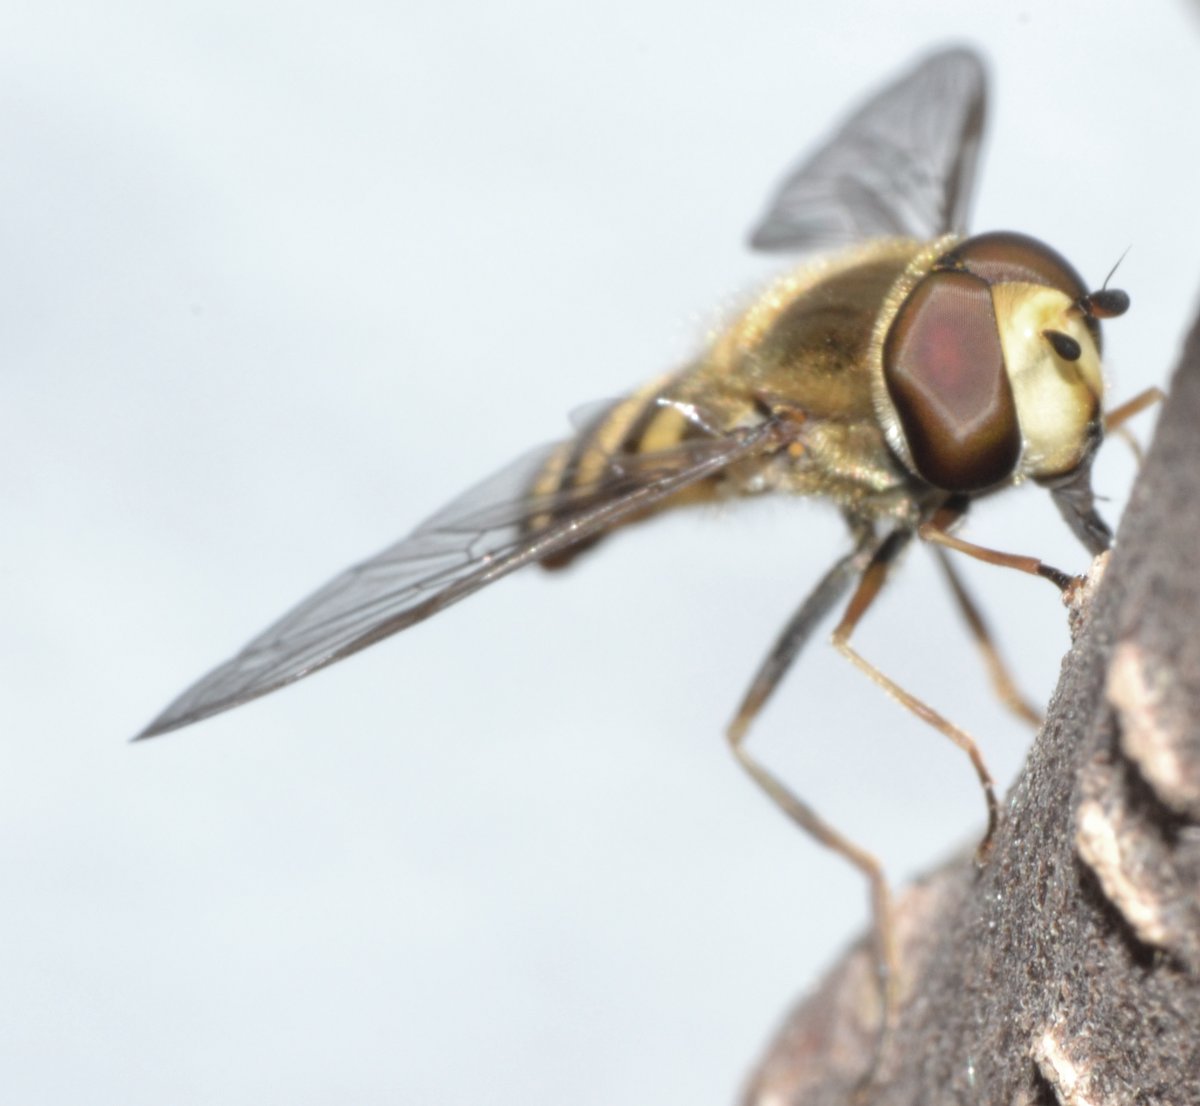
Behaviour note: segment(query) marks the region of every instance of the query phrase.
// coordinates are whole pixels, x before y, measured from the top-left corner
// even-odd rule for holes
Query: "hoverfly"
[[[752,237],[753,247],[770,251],[824,252],[769,286],[687,365],[591,413],[572,438],[531,452],[422,523],[409,536],[335,578],[173,701],[138,737],[160,735],[262,696],[413,625],[526,564],[561,567],[620,527],[667,509],[729,497],[778,493],[823,497],[841,511],[851,534],[851,549],[818,581],[764,661],[728,729],[730,744],[744,767],[796,823],[857,866],[871,882],[885,1031],[892,1006],[893,958],[887,889],[876,860],[834,830],[746,751],[746,729],[822,618],[854,589],[833,637],[836,647],[886,691],[944,732],[969,755],[986,796],[989,820],[981,852],[990,840],[998,811],[991,779],[971,738],[891,681],[853,649],[849,638],[901,552],[916,536],[933,544],[991,662],[997,658],[943,548],[1046,577],[1063,589],[1073,578],[1036,560],[975,546],[951,534],[973,500],[1029,479],[1048,488],[1070,529],[1093,555],[1108,548],[1112,534],[1095,509],[1089,471],[1102,436],[1155,398],[1149,393],[1105,414],[1100,322],[1128,309],[1126,293],[1105,287],[1092,292],[1068,262],[1047,245],[1013,232],[964,235],[985,114],[987,77],[979,57],[965,49],[936,52],[865,103],[787,176]]]

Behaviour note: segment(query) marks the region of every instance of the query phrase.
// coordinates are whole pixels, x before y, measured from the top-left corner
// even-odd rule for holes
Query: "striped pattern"
[[[601,412],[578,432],[574,438],[562,443],[540,471],[528,490],[532,500],[551,499],[556,495],[573,490],[584,490],[601,485],[609,471],[610,457],[621,454],[643,454],[666,450],[679,445],[700,431],[677,407],[659,401],[671,395],[672,387],[684,373],[659,377]],[[596,535],[544,560],[543,568],[561,568],[604,536]],[[534,532],[552,524],[560,515],[552,508],[531,518],[526,531]],[[670,500],[671,504],[706,497],[703,488],[686,490]]]

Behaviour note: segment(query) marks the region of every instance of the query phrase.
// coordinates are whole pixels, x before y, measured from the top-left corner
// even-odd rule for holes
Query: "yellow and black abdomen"
[[[571,513],[577,506],[592,499],[621,495],[620,458],[669,451],[704,432],[674,404],[676,386],[689,375],[686,369],[676,374],[661,377],[599,411],[583,424],[576,436],[560,445],[538,473],[529,489],[532,502],[546,501],[545,511],[532,515],[527,529],[540,529]],[[669,507],[712,498],[713,486],[710,480],[685,489],[628,522]],[[544,568],[560,568],[604,537],[597,534],[541,561]]]

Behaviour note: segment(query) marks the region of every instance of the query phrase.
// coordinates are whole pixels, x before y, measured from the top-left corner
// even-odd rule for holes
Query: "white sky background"
[[[844,543],[832,511],[792,502],[681,516],[622,535],[560,577],[522,574],[363,656],[271,698],[152,744],[125,743],[166,700],[334,572],[391,541],[443,502],[526,447],[563,432],[565,412],[680,362],[729,302],[780,267],[741,244],[778,175],[863,94],[948,38],[977,43],[993,61],[994,107],[974,223],[1045,237],[1098,285],[1117,256],[1134,309],[1106,330],[1115,398],[1165,379],[1196,298],[1200,22],[1186,4],[1027,4],[889,3],[714,5],[612,0],[606,4],[9,4],[0,20],[0,277],[5,367],[0,405],[0,733],[0,1078],[12,1103],[726,1103],[786,1007],[866,920],[865,893],[857,876],[794,832],[732,765],[720,732],[774,633]],[[921,870],[980,831],[983,806],[965,758],[816,646],[758,724],[756,749],[899,876]],[[918,549],[861,632],[862,651],[980,737],[997,774],[1010,778],[1029,738],[996,707],[927,554]],[[1039,581],[968,564],[1025,686],[1048,696],[1068,635],[1054,593]],[[1031,488],[980,507],[969,534],[1077,570],[1086,562],[1043,494]],[[1114,442],[1096,477],[1119,511],[1132,465]]]

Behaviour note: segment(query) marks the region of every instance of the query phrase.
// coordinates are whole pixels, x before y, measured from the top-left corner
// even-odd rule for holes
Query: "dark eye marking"
[[[1050,329],[1046,329],[1041,333],[1049,342],[1058,356],[1066,361],[1073,362],[1081,358],[1082,350],[1078,341],[1064,333]]]

